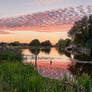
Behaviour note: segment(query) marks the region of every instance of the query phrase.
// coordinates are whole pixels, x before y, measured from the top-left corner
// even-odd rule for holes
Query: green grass
[[[9,62],[4,62],[6,63],[1,63],[0,66],[0,84],[1,82],[0,89],[1,91],[0,92],[28,92],[28,90],[32,90],[33,92],[37,92],[34,90],[40,90],[37,88],[41,88],[40,85],[42,81],[41,80],[40,74],[39,76],[36,70],[35,72],[33,66],[24,66],[23,64],[16,62],[17,63]]]
[[[29,66],[29,65],[26,66],[22,64],[19,62],[11,62],[7,61],[9,62],[1,62],[0,65],[0,92],[90,92],[90,90],[92,86],[92,82],[89,76],[85,74],[79,77],[69,78],[68,79],[66,75],[63,79],[60,80],[60,81],[52,79],[41,77],[43,76],[39,75],[37,71],[36,71],[32,65]]]

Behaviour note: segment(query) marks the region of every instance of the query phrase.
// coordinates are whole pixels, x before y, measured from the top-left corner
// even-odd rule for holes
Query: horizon
[[[65,39],[68,38],[66,34],[68,33],[64,32],[65,33],[60,32],[62,33],[58,32],[51,33],[41,32],[42,33],[38,32],[32,32],[34,31],[30,32],[28,31],[27,33],[24,31],[21,36],[21,32],[19,31],[14,33],[17,33],[11,37],[10,34],[7,34],[7,36],[5,35],[2,36],[4,37],[0,37],[3,39],[0,39],[0,42],[10,42],[19,41],[21,43],[30,43],[32,40],[37,39],[41,42],[45,41],[46,40],[50,40],[52,44],[56,44],[61,38],[62,35],[64,40]],[[33,37],[30,38],[30,33],[32,33]],[[40,36],[38,36],[39,33]],[[42,35],[46,34],[45,35],[45,36]],[[26,35],[27,38],[25,38]],[[57,38],[57,36],[58,36],[58,37]],[[64,36],[65,36],[65,37],[64,38]],[[48,38],[47,39],[47,37],[48,37]],[[23,38],[24,38],[24,39],[23,40]],[[28,39],[29,38],[31,39]],[[54,40],[54,38],[55,38],[55,39]],[[6,41],[6,39],[7,39],[7,40]]]

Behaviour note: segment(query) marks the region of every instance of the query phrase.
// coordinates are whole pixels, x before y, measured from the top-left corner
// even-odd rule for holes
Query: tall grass
[[[0,84],[1,82],[0,89],[1,91],[0,92],[5,92],[3,91],[8,92],[28,92],[30,90],[33,92],[37,92],[34,90],[39,90],[40,87],[41,89],[41,83],[42,85],[41,81],[42,83],[40,75],[38,75],[37,71],[34,71],[34,68],[31,66],[24,66],[23,64],[16,62],[17,63],[8,62],[4,62],[6,63],[1,63],[0,66]]]
[[[29,65],[27,66],[24,65],[19,62],[1,62],[0,65],[0,92],[90,92],[92,86],[92,82],[89,76],[85,74],[83,74],[83,75],[79,77],[69,78],[66,76],[62,79],[58,81],[59,80],[48,79],[50,78],[45,78],[38,74],[38,73],[31,64],[29,67]]]

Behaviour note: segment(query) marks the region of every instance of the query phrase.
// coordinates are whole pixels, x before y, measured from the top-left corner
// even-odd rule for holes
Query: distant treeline
[[[20,43],[19,41],[9,42],[11,43],[2,42],[1,41],[0,46],[26,46],[39,47],[62,47],[63,48],[67,46],[67,44],[68,46],[71,41],[70,39],[64,39],[66,40],[61,39],[55,44],[54,45],[48,40],[41,42],[37,39],[32,40],[30,43]]]

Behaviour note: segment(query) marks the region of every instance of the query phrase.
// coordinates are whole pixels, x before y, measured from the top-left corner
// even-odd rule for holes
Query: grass
[[[40,74],[39,76],[36,70],[35,72],[33,66],[25,66],[22,64],[18,62],[13,62],[15,63],[11,62],[4,62],[6,63],[1,63],[0,66],[0,83],[2,83],[0,86],[0,90],[1,90],[0,92],[28,92],[28,90],[33,90],[31,91],[36,92],[35,89],[36,91],[39,87],[41,82]],[[39,85],[36,84],[40,83],[39,84]]]
[[[30,66],[28,65],[26,66],[22,64],[19,62],[12,62],[9,61],[5,62],[0,62],[0,92],[90,92],[92,86],[92,82],[89,76],[85,74],[82,75],[82,76],[71,78],[69,78],[66,76],[62,79],[58,81],[58,80],[51,79],[42,77],[42,76],[38,74],[37,70],[34,70],[34,68],[31,64]]]

